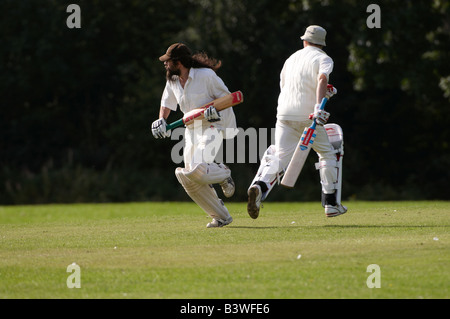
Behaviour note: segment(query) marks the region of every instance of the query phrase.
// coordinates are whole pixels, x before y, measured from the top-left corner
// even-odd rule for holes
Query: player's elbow
[[[320,73],[318,80],[319,84],[323,84],[322,85],[324,84],[327,85],[328,83],[328,79],[326,75],[322,73],[321,75]]]

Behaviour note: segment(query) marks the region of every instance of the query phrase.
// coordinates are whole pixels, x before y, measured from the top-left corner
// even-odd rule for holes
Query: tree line
[[[0,5],[3,17],[0,21],[0,97],[0,204],[26,204],[60,202],[102,202],[188,199],[173,175],[177,164],[170,161],[170,153],[179,140],[155,140],[150,133],[150,123],[158,117],[159,104],[165,83],[163,64],[158,59],[171,43],[183,41],[196,51],[204,51],[224,63],[218,73],[231,91],[242,90],[246,101],[235,110],[239,128],[272,129],[275,125],[276,106],[279,90],[279,74],[285,60],[301,46],[300,37],[309,24],[319,24],[328,30],[326,51],[336,63],[329,81],[338,88],[338,93],[329,104],[330,122],[336,122],[343,128],[345,143],[343,178],[343,200],[449,199],[446,189],[450,174],[446,168],[450,165],[449,132],[450,109],[449,20],[450,7],[446,1],[379,1],[380,28],[369,28],[367,22],[369,1],[338,0],[318,1],[185,0],[168,2],[163,0],[75,1],[80,8],[81,28],[67,28],[67,2],[55,0],[35,1],[3,0]],[[274,189],[272,200],[320,200],[319,177],[312,164],[318,160],[312,154],[295,190]],[[258,163],[229,163],[238,186],[234,200],[245,200],[247,188],[257,170]],[[182,113],[171,114],[170,120],[178,120]]]

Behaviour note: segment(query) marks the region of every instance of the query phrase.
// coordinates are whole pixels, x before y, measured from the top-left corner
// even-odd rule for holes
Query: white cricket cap
[[[318,45],[326,46],[325,38],[327,33],[325,29],[317,25],[310,25],[312,26],[308,26],[306,30],[304,35],[301,38],[302,40]]]

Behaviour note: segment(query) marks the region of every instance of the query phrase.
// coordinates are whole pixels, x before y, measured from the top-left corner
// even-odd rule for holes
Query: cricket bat
[[[289,164],[281,181],[281,185],[289,188],[293,188],[303,167],[314,142],[316,135],[316,127],[317,123],[315,119],[314,120],[310,127],[306,127],[295,150],[292,158]],[[323,110],[328,99],[329,98],[324,97],[321,102],[320,109]]]
[[[223,110],[228,108],[239,104],[243,102],[243,94],[241,91],[237,91],[222,97],[214,100],[200,107],[190,111],[184,114],[183,118],[180,119],[167,125],[166,128],[167,131],[183,125],[188,125],[192,124],[196,120],[200,120],[204,118],[204,113],[208,107],[213,106],[219,111]]]

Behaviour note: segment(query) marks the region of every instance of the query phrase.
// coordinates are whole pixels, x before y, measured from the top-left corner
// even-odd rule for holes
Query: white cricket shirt
[[[212,69],[206,68],[191,68],[189,72],[189,76],[183,89],[178,79],[175,81],[167,81],[161,100],[161,106],[168,108],[173,111],[177,111],[177,105],[180,105],[180,110],[184,113],[188,112],[203,105],[223,96],[230,94],[230,92],[222,80]],[[225,130],[228,128],[236,129],[236,120],[232,107],[221,111],[220,110],[221,120],[213,123],[216,128],[224,130],[224,134],[225,138],[235,137],[225,134],[231,130]],[[204,127],[211,125],[204,119]]]
[[[280,87],[281,91],[278,99],[277,118],[282,120],[303,121],[308,120],[309,114],[313,113],[316,102],[316,91],[320,74],[325,74],[328,80],[333,68],[334,62],[324,51],[319,48],[312,46],[307,46],[291,55],[286,61],[280,75]]]

